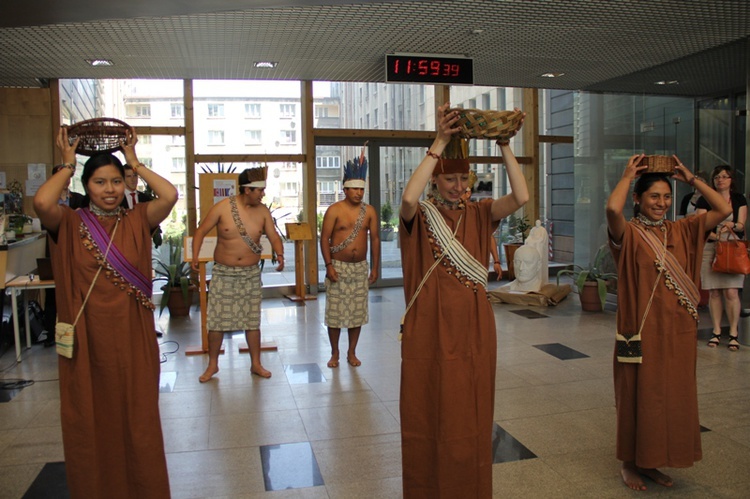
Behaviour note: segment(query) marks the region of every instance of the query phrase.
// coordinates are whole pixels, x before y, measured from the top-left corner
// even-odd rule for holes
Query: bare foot
[[[621,474],[624,484],[633,490],[640,491],[646,490],[646,487],[642,480],[637,468],[635,467],[633,463],[623,463],[621,469]]]
[[[351,366],[356,367],[357,367],[361,365],[361,361],[353,354],[348,354],[347,357],[347,361]]]
[[[199,377],[199,382],[204,383],[210,380],[219,370],[218,366],[213,366],[209,365],[203,374]]]
[[[661,472],[657,469],[650,469],[642,468],[638,467],[637,470],[639,473],[649,478],[658,484],[667,487],[672,487],[673,483],[672,479],[667,475]]]
[[[327,366],[330,368],[337,368],[339,365],[339,359],[338,355],[333,355],[329,361],[328,360]]]
[[[261,366],[257,367],[255,367],[251,368],[251,373],[266,379],[271,377],[272,373]]]

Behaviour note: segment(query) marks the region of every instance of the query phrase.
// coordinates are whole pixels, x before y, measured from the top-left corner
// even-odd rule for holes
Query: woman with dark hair
[[[57,145],[62,154],[63,166],[40,187],[34,198],[34,208],[48,232],[57,296],[58,324],[73,324],[75,332],[72,351],[63,349],[62,337],[58,336],[61,419],[68,486],[71,497],[168,498],[170,494],[158,403],[160,366],[151,298],[151,232],[170,212],[177,200],[177,192],[174,186],[139,162],[135,150],[137,136],[132,128],[121,147],[126,160],[154,190],[159,198],[127,211],[120,207],[124,191],[123,164],[108,153],[92,156],[84,165],[82,181],[89,202],[88,207],[75,210],[58,203],[61,192],[75,171],[77,138],[71,145],[64,126],[57,135]]]
[[[648,166],[638,166],[643,154],[631,157],[620,180],[609,197],[606,208],[611,251],[618,265],[618,299],[616,341],[614,360],[614,383],[617,418],[617,458],[622,461],[621,474],[624,483],[633,490],[646,490],[643,475],[664,486],[673,486],[672,479],[657,469],[661,467],[689,467],[702,458],[698,414],[696,372],[699,271],[705,231],[713,228],[731,212],[719,194],[692,174],[678,159],[673,178],[695,187],[713,207],[713,211],[672,222],[665,218],[672,204],[672,187],[669,175],[643,172]],[[637,178],[633,192],[636,216],[628,221],[623,213],[631,182]]]
[[[712,265],[715,255],[715,242],[719,240],[727,240],[732,232],[740,239],[744,239],[745,224],[747,217],[747,202],[744,195],[735,191],[734,172],[729,165],[721,165],[714,168],[711,177],[714,188],[722,197],[724,203],[731,207],[731,212],[715,229],[707,234],[701,270],[701,288],[709,291],[709,308],[713,330],[708,346],[714,348],[720,344],[722,309],[725,310],[729,323],[729,340],[728,347],[730,351],[739,351],[738,329],[741,307],[739,291],[744,285],[744,275],[723,273],[712,271]],[[712,209],[707,200],[702,196],[696,203],[696,214],[704,213]],[[724,300],[724,307],[722,307],[722,296]]]

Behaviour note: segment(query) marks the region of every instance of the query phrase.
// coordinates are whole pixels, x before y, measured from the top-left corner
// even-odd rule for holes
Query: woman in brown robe
[[[664,486],[672,486],[672,479],[656,468],[663,467],[688,467],[701,458],[696,379],[697,331],[700,271],[705,231],[713,228],[732,211],[718,193],[690,172],[678,159],[673,178],[694,186],[708,201],[714,210],[702,215],[684,218],[674,222],[664,219],[672,204],[672,188],[668,174],[645,173],[646,166],[638,166],[643,154],[631,157],[620,180],[609,198],[606,211],[612,252],[618,264],[618,291],[617,336],[614,360],[614,382],[617,416],[617,458],[622,461],[621,473],[624,483],[633,490],[646,490],[642,475]],[[638,177],[633,192],[636,216],[628,222],[623,213],[631,182]]]
[[[160,367],[150,290],[151,262],[151,233],[169,213],[177,200],[177,191],[169,182],[139,163],[135,151],[136,135],[133,129],[121,147],[127,161],[153,189],[158,198],[127,211],[120,207],[124,193],[124,169],[118,158],[108,154],[94,155],[85,163],[82,178],[90,206],[74,210],[58,203],[61,191],[75,171],[77,140],[70,146],[65,127],[61,129],[56,140],[65,164],[41,186],[34,198],[34,207],[43,224],[48,230],[56,289],[58,322],[76,324],[73,358],[58,356],[62,428],[68,488],[72,498],[168,498],[170,493],[158,405]],[[88,293],[88,298],[78,321],[77,316]],[[107,244],[111,237],[112,244],[107,254]],[[104,262],[97,278],[100,262]]]
[[[404,498],[492,497],[492,443],[496,341],[494,314],[486,292],[487,266],[491,236],[502,218],[514,212],[528,201],[528,190],[519,165],[506,140],[499,143],[513,193],[497,199],[475,203],[462,200],[469,181],[468,160],[449,160],[440,156],[456,132],[457,112],[447,113],[448,103],[438,108],[439,119],[437,137],[409,181],[402,196],[399,233],[404,274],[404,287],[407,304],[416,296],[405,317],[403,335],[400,404]],[[427,202],[420,203],[419,199],[428,183],[433,185]]]

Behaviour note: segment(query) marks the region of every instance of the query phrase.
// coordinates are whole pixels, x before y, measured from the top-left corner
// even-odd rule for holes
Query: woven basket
[[[645,172],[652,173],[673,173],[677,162],[672,156],[652,155],[643,157],[638,166],[646,165],[648,167]]]
[[[509,139],[517,132],[518,126],[523,117],[523,111],[487,111],[475,109],[454,108],[447,112],[457,111],[460,115],[456,125],[462,128],[457,135],[463,138],[488,139],[504,141]]]
[[[95,118],[76,123],[68,127],[68,137],[71,145],[76,138],[80,139],[76,151],[77,153],[90,156],[100,153],[108,153],[119,149],[123,141],[126,140],[128,131],[130,127],[128,124],[120,120],[112,118]]]

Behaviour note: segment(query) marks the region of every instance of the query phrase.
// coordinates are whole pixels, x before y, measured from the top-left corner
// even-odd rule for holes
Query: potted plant
[[[606,301],[607,287],[607,280],[617,279],[617,274],[613,272],[608,272],[604,270],[605,259],[610,254],[606,245],[602,245],[598,250],[591,265],[587,268],[577,265],[573,265],[569,268],[561,270],[557,273],[557,285],[559,286],[561,276],[566,275],[570,275],[573,279],[580,296],[581,306],[584,311],[602,311]]]
[[[526,216],[518,217],[514,215],[509,215],[507,222],[507,234],[503,237],[504,243],[504,248],[508,270],[507,273],[507,278],[511,280],[515,279],[513,264],[515,251],[524,244],[526,238],[531,227]]]
[[[381,241],[391,241],[395,239],[395,223],[393,222],[394,212],[392,207],[389,202],[387,202],[381,206],[381,229],[380,233]]]
[[[154,271],[156,275],[153,281],[167,281],[161,288],[163,292],[160,305],[160,316],[165,308],[169,308],[170,316],[189,316],[189,308],[192,301],[192,293],[197,287],[197,282],[193,275],[189,262],[183,261],[182,254],[182,237],[171,236],[167,238],[166,250],[168,256],[166,261],[155,259]]]

